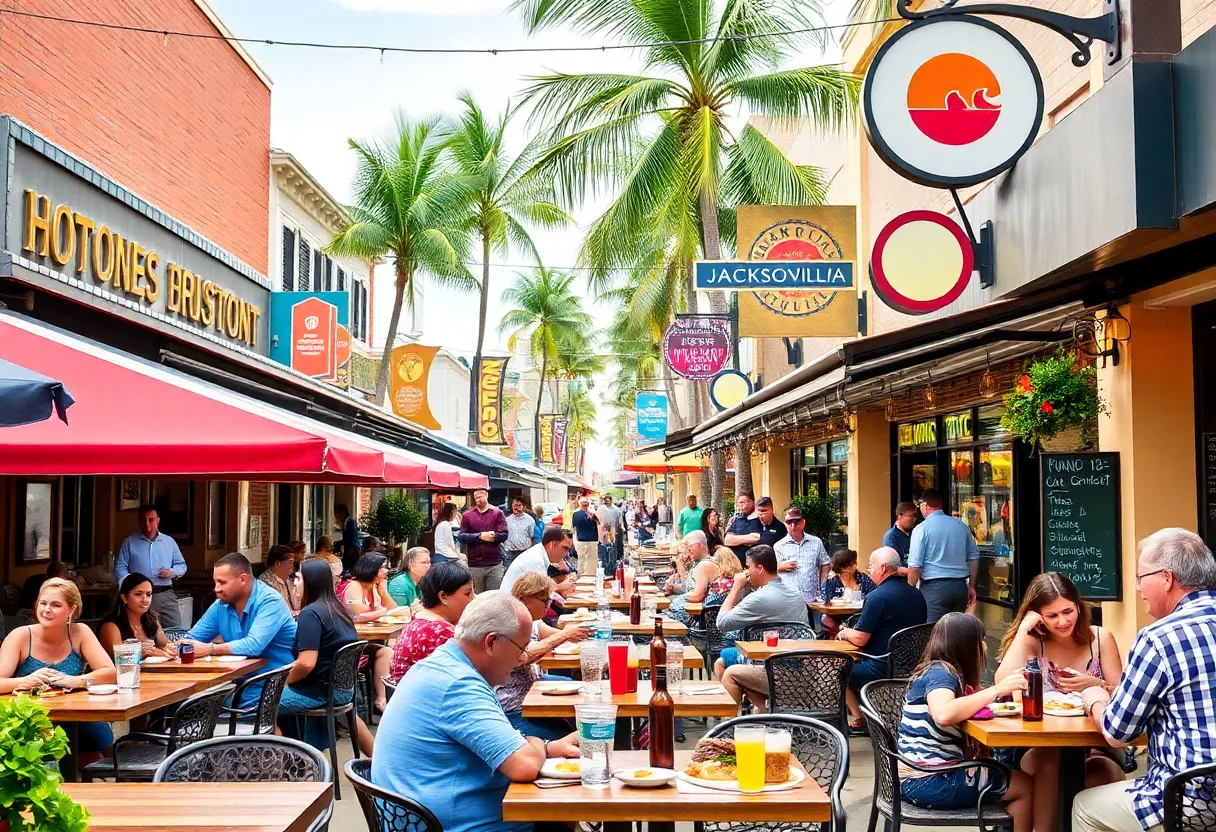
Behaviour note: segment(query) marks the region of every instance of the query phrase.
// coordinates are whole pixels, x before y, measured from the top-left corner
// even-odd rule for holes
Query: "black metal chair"
[[[412,800],[394,792],[376,786],[370,782],[371,759],[353,759],[346,764],[345,773],[354,788],[364,814],[369,832],[443,832],[443,827],[435,816],[425,807]]]
[[[704,660],[704,671],[707,676],[712,674],[714,664],[724,646],[724,634],[717,626],[717,618],[721,610],[721,603],[704,606],[700,618],[701,624],[697,627],[689,627],[689,641],[702,653]]]
[[[863,707],[879,715],[883,720],[884,724],[892,735],[897,735],[904,702],[910,682],[909,678],[878,680],[865,684],[860,691],[860,700]]]
[[[992,760],[971,760],[949,765],[928,768],[912,763],[898,754],[893,733],[887,727],[882,715],[864,705],[861,709],[866,721],[874,752],[875,774],[875,788],[870,819],[867,832],[874,832],[880,815],[890,822],[890,832],[899,832],[901,825],[936,827],[956,826],[1012,829],[1012,818],[998,802],[987,799],[989,794],[1002,792],[1010,781],[1011,773],[1007,766]],[[988,784],[981,792],[976,808],[950,810],[923,808],[902,799],[898,766],[902,764],[918,771],[937,773],[978,768],[986,769],[990,775]]]
[[[847,716],[846,693],[854,662],[852,655],[833,651],[807,650],[775,654],[764,662],[769,688],[769,711],[773,713],[789,713],[816,718],[828,722],[847,735]]]
[[[714,726],[705,737],[733,736],[735,728],[741,725],[758,725],[789,730],[792,735],[791,751],[808,773],[830,797],[832,809],[832,819],[828,824],[802,822],[755,823],[705,822],[704,829],[708,832],[735,832],[743,830],[764,830],[770,832],[790,830],[818,830],[822,832],[846,832],[846,819],[841,790],[849,767],[849,748],[845,736],[828,724],[806,716],[787,714],[763,714],[733,718]]]
[[[391,652],[392,648],[377,642],[366,642],[364,654],[367,658],[367,662],[362,662],[359,671],[360,680],[362,684],[365,704],[367,709],[365,723],[370,726],[374,724],[375,709],[374,680],[376,653],[380,650],[387,650]],[[386,688],[386,702],[387,704],[388,693]]]
[[[392,682],[387,676],[381,680],[385,686],[386,694],[386,703],[391,700],[392,697],[396,691],[397,685]]]
[[[274,734],[279,704],[291,666],[284,667],[260,673],[243,680],[236,689],[231,700],[233,705],[223,709],[229,721],[216,727],[216,735],[239,736],[266,735]],[[256,704],[251,707],[236,707],[243,702],[246,690],[258,684],[262,685]]]
[[[812,640],[816,638],[816,633],[808,622],[784,622],[750,626],[743,629],[742,641],[758,641],[763,640],[765,631],[776,630],[779,634],[779,638],[786,639]]]
[[[289,738],[274,736],[248,736],[244,737],[221,737],[201,741],[176,751],[162,762],[154,775],[153,782],[331,782],[332,771],[323,754],[307,744]],[[326,809],[308,828],[308,832],[322,832],[327,829],[333,813],[333,800]]]
[[[364,641],[358,641],[341,648],[333,654],[324,708],[305,710],[296,715],[303,717],[315,717],[324,719],[327,728],[329,749],[334,775],[333,779],[336,799],[341,799],[337,754],[337,717],[345,714],[354,756],[357,760],[360,754],[356,721],[356,688],[359,678],[359,662],[368,643]]]
[[[1165,809],[1164,832],[1214,832],[1216,828],[1216,764],[1207,764],[1179,772],[1167,780],[1164,791],[1164,803]]]
[[[921,661],[933,630],[934,624],[922,624],[899,630],[890,637],[886,657],[888,665],[887,673],[889,679],[909,678]]]
[[[98,778],[113,778],[117,782],[150,782],[162,762],[177,750],[203,740],[212,738],[226,698],[236,687],[232,684],[225,684],[194,695],[185,700],[169,720],[167,733],[157,733],[133,731],[115,741],[112,748],[113,756],[90,764],[82,769],[82,778],[86,783]]]

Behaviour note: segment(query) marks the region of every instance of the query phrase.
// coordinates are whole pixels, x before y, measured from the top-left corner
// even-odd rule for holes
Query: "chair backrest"
[[[213,737],[218,719],[227,697],[235,690],[235,685],[228,683],[194,695],[184,701],[173,716],[170,725],[167,754],[170,754],[179,748]]]
[[[765,665],[769,686],[769,711],[776,713],[797,713],[828,720],[844,729],[847,717],[846,692],[854,661],[851,655],[838,652],[808,650],[777,654],[767,659]]]
[[[832,805],[832,832],[845,832],[845,815],[841,792],[849,767],[849,751],[847,739],[840,731],[817,719],[799,715],[770,713],[738,717],[720,723],[707,732],[706,737],[733,736],[735,728],[741,725],[759,725],[790,730],[792,737],[791,751],[810,775],[830,797]]]
[[[875,772],[875,798],[880,808],[887,810],[891,813],[894,828],[899,828],[901,801],[899,786],[898,764],[895,755],[897,751],[893,732],[886,727],[883,716],[863,704],[860,709],[865,718],[873,749]]]
[[[164,760],[154,776],[154,782],[329,782],[331,778],[330,765],[320,751],[300,741],[278,736],[246,736],[242,737],[221,737],[201,741],[176,751]]]
[[[345,773],[355,789],[370,832],[444,832],[441,823],[427,808],[410,799],[391,791],[376,786],[370,782],[371,759],[351,759],[345,766]]]
[[[762,640],[766,631],[776,629],[779,633],[779,638],[786,639],[804,639],[809,640],[817,638],[814,629],[806,622],[785,622],[749,626],[743,629],[743,641],[755,641]]]
[[[276,726],[279,703],[286,684],[286,680],[292,666],[288,665],[281,668],[263,672],[247,678],[237,687],[232,699],[234,704],[243,702],[243,695],[247,688],[257,685],[262,685],[253,717],[253,733],[257,735],[266,735],[273,734]],[[233,735],[238,721],[238,714],[233,713],[231,722]]]
[[[694,628],[694,632],[702,637],[703,646],[707,648],[719,648],[723,643],[723,634],[716,624],[722,605],[718,603],[704,606],[700,618],[701,622],[699,627]]]
[[[1164,832],[1213,832],[1216,828],[1216,764],[1208,764],[1179,772],[1167,780],[1164,792],[1165,815]]]
[[[365,641],[356,641],[341,648],[333,654],[330,670],[328,703],[334,703],[334,693],[341,693],[353,691],[358,680],[358,672],[360,660],[369,643]]]
[[[893,734],[897,734],[904,702],[910,683],[910,678],[877,680],[862,686],[860,693],[861,704],[880,716],[887,729]]]
[[[184,628],[164,628],[164,634],[167,641],[171,642],[175,642],[183,640],[187,636],[188,630]]]
[[[888,644],[888,677],[895,679],[909,677],[920,663],[934,626],[933,624],[922,624],[899,630],[890,637]]]

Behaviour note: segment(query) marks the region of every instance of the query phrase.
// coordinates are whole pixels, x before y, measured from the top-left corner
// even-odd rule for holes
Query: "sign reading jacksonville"
[[[818,262],[812,261],[791,262],[787,264],[770,264],[763,261],[700,261],[695,264],[695,286],[697,290],[742,291],[754,291],[762,289],[851,289],[854,285],[854,263],[847,261]]]

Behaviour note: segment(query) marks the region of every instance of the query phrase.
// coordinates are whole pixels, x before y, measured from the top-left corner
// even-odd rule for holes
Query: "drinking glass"
[[[780,631],[773,629],[773,630],[764,630],[764,637],[765,645],[769,647],[774,647],[778,646]]]
[[[581,756],[581,783],[586,788],[601,790],[609,788],[611,779],[610,754],[614,742],[617,708],[615,704],[597,703],[575,704],[577,726]]]
[[[658,599],[654,593],[645,593],[641,595],[641,617],[642,623],[653,623],[657,613],[657,607]]]
[[[607,643],[596,639],[590,639],[581,643],[579,648],[581,674],[583,682],[582,691],[585,698],[597,702],[602,696],[602,679],[607,657],[606,653]]]
[[[113,651],[114,661],[117,677],[117,685],[119,690],[135,690],[140,688],[140,662],[142,651],[142,645],[136,641],[115,645]]]
[[[792,734],[788,729],[780,728],[768,728],[765,738],[765,781],[773,783],[783,783],[787,781],[789,776],[789,762],[791,750]]]
[[[764,726],[739,726],[734,731],[738,782],[741,792],[761,792],[765,784],[765,764],[766,730]]]
[[[684,648],[682,643],[674,641],[666,641],[667,658],[666,675],[668,692],[674,696],[682,693],[684,670],[683,666]]]
[[[627,692],[628,661],[630,644],[626,639],[615,639],[608,644],[607,651],[609,670],[610,691],[612,695],[620,695]]]

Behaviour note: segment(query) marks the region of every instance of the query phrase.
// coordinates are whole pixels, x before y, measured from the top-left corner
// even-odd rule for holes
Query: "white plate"
[[[613,772],[612,776],[629,786],[641,788],[655,788],[663,786],[675,780],[680,775],[676,771],[664,768],[637,768],[619,769]],[[648,772],[648,776],[640,777],[636,775],[640,772]]]
[[[1022,706],[1018,703],[1001,703],[1003,709],[998,709],[996,702],[988,707],[992,710],[994,717],[999,718],[1019,717],[1022,713]]]
[[[95,685],[88,688],[88,693],[91,695],[109,695],[117,693],[118,689],[117,684],[106,684],[104,685]]]
[[[741,793],[737,780],[727,781],[708,780],[692,777],[681,771],[678,776],[681,780],[701,787],[724,791]],[[762,792],[772,792],[790,790],[799,786],[806,779],[806,774],[798,768],[790,766],[791,779],[783,783],[764,785]]]
[[[142,659],[142,664],[158,664],[170,661],[169,658],[162,656],[150,656]]]
[[[221,655],[213,657],[219,662],[234,663],[241,662],[247,660],[248,657],[243,655]]]
[[[560,763],[571,763],[581,767],[581,761],[577,759],[547,758],[540,771],[540,776],[558,779],[570,779],[572,780],[581,778],[581,768],[579,768],[572,772],[560,770],[555,767]]]
[[[1081,707],[1075,710],[1063,711],[1054,710],[1045,702],[1043,714],[1058,717],[1077,717],[1086,716],[1084,711]]]
[[[581,651],[578,643],[564,643],[554,648],[553,653],[560,655],[576,655]]]
[[[580,693],[582,689],[582,682],[570,682],[568,683],[548,683],[544,687],[538,686],[539,691],[542,695],[559,696],[572,695]]]

